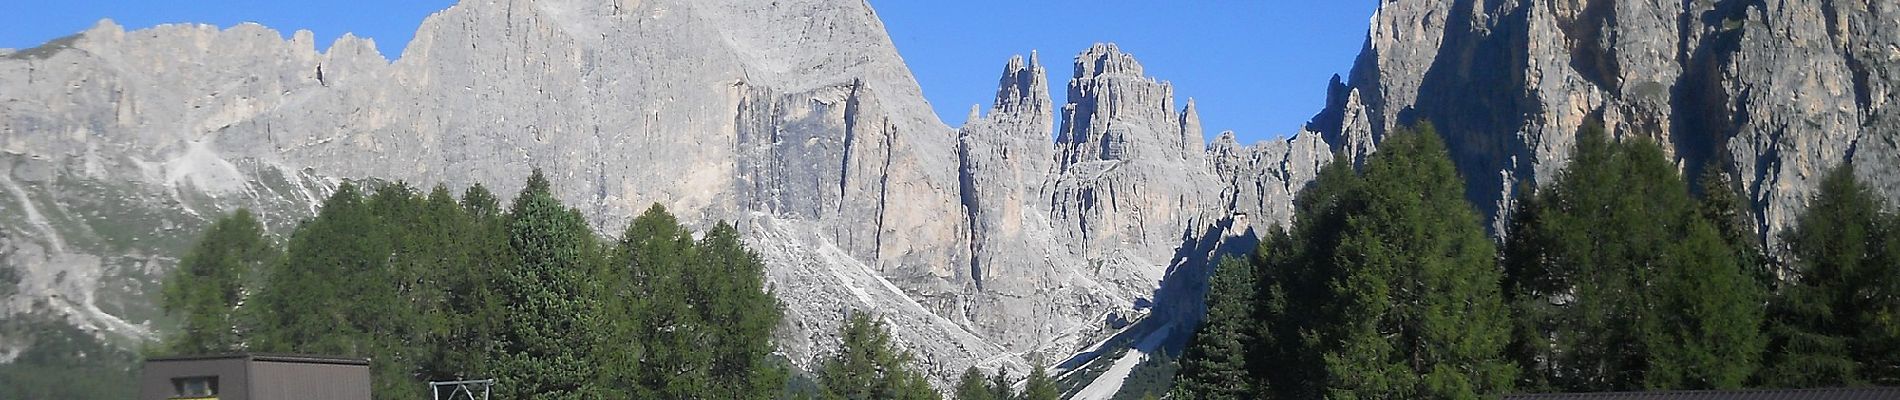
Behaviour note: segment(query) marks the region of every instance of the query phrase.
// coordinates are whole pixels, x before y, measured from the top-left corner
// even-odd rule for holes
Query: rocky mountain
[[[50,315],[127,347],[152,337],[165,326],[152,302],[157,283],[205,221],[238,207],[253,207],[279,231],[292,226],[344,179],[398,180],[421,186],[483,184],[507,194],[532,168],[544,169],[563,198],[605,231],[618,231],[637,212],[657,201],[698,226],[734,220],[770,264],[769,280],[788,305],[788,321],[780,330],[783,352],[801,364],[828,350],[837,324],[850,312],[872,312],[892,321],[899,339],[945,377],[970,365],[1023,370],[1031,354],[1055,361],[1147,314],[1160,282],[1194,259],[1176,251],[1232,217],[1235,205],[1283,216],[1301,173],[1281,173],[1291,155],[1309,167],[1327,151],[1310,137],[1260,148],[1226,145],[1208,154],[1192,104],[1177,106],[1171,86],[1147,76],[1131,56],[1105,44],[1076,57],[1068,104],[1056,108],[1039,58],[1009,60],[992,110],[955,130],[938,122],[868,4],[851,1],[670,1],[624,2],[469,0],[427,18],[401,59],[389,62],[367,39],[345,37],[318,53],[307,31],[289,36],[249,23],[228,29],[177,25],[128,32],[108,21],[77,35],[0,57],[0,114],[5,218],[0,218],[0,257],[21,276],[20,291],[6,300],[8,315]],[[46,338],[14,337],[6,345],[12,354]],[[1061,137],[1050,140],[1060,109]]]
[[[598,2],[577,0],[466,0],[425,20],[401,59],[388,60],[368,40],[346,36],[319,53],[308,31],[285,36],[268,28],[171,25],[129,32],[109,22],[33,49],[0,52],[0,266],[20,276],[1,313],[15,321],[48,317],[126,349],[154,336],[168,324],[153,305],[157,282],[207,220],[241,206],[258,210],[274,230],[288,230],[343,180],[396,179],[418,186],[483,184],[506,194],[533,168],[543,169],[560,195],[603,231],[620,231],[636,212],[657,201],[697,227],[733,220],[769,264],[768,281],[789,307],[779,340],[785,356],[804,366],[836,344],[831,334],[849,312],[871,312],[891,321],[897,338],[944,380],[968,367],[1023,369],[1034,359],[1076,368],[1113,347],[1178,340],[1195,325],[1209,259],[1252,248],[1253,229],[1291,219],[1293,198],[1336,153],[1356,162],[1399,126],[1429,120],[1445,134],[1475,203],[1502,223],[1513,196],[1558,172],[1585,121],[1602,120],[1615,135],[1661,139],[1688,170],[1715,167],[1740,175],[1766,241],[1790,224],[1823,170],[1849,160],[1889,198],[1900,198],[1896,66],[1900,66],[1900,9],[1878,1],[1603,0],[1542,2],[1383,0],[1349,79],[1335,79],[1327,104],[1304,130],[1285,138],[1242,146],[1230,132],[1207,139],[1194,106],[1111,43],[1076,55],[1060,107],[1037,53],[1005,62],[995,101],[955,130],[938,121],[868,3],[843,0],[665,0]],[[60,337],[0,335],[0,364],[38,343]]]
[[[1599,119],[1617,137],[1648,137],[1663,143],[1690,174],[1712,167],[1734,174],[1753,203],[1761,237],[1772,244],[1803,208],[1823,172],[1851,160],[1859,174],[1889,198],[1900,198],[1896,137],[1900,137],[1900,91],[1900,6],[1888,1],[1742,0],[1387,1],[1373,18],[1366,45],[1347,83],[1335,82],[1329,106],[1316,121],[1338,147],[1359,153],[1396,126],[1429,120],[1445,133],[1460,168],[1471,184],[1469,198],[1503,221],[1514,191],[1544,181],[1562,169],[1581,125]]]

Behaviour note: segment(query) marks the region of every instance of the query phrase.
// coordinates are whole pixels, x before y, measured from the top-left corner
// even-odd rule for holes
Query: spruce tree
[[[1254,266],[1240,258],[1228,257],[1221,260],[1210,280],[1205,302],[1207,309],[1205,318],[1197,332],[1190,340],[1173,390],[1176,397],[1199,399],[1245,399],[1257,397],[1252,368],[1248,365],[1249,351],[1256,343],[1254,337],[1257,282],[1254,276]]]
[[[1463,181],[1454,168],[1441,140],[1428,124],[1416,130],[1391,134],[1365,166],[1363,191],[1358,194],[1334,259],[1344,276],[1333,282],[1331,298],[1340,313],[1333,322],[1346,328],[1337,348],[1326,353],[1326,367],[1332,376],[1330,394],[1336,398],[1477,398],[1509,392],[1515,369],[1501,358],[1510,328],[1499,289],[1501,278],[1494,260],[1496,250],[1464,197]]]
[[[413,261],[422,257],[410,231],[415,221],[406,216],[418,208],[420,201],[406,185],[379,185],[369,197],[357,185],[345,183],[323,205],[317,216],[293,232],[281,263],[274,267],[257,297],[256,318],[259,323],[256,351],[339,355],[371,359],[373,392],[380,398],[403,398],[419,396],[422,391],[411,382],[428,346],[419,340],[422,332],[415,306],[407,297],[406,287],[412,286]]]
[[[616,346],[618,355],[609,360],[609,379],[637,397],[768,398],[778,393],[785,384],[788,372],[771,361],[771,333],[782,317],[779,301],[765,288],[763,263],[759,256],[743,247],[737,229],[724,222],[717,224],[698,241],[665,208],[656,204],[634,220],[622,237],[603,282],[609,282],[607,312],[611,317],[609,346]]]
[[[1894,351],[1900,351],[1900,286],[1900,259],[1896,259],[1895,220],[1879,197],[1858,182],[1849,164],[1828,173],[1798,224],[1785,236],[1792,258],[1792,275],[1774,300],[1770,330],[1772,340],[1769,371],[1763,375],[1766,384],[1782,387],[1810,387],[1866,384],[1891,385],[1900,383]]]
[[[1263,397],[1290,399],[1326,397],[1328,377],[1324,356],[1339,333],[1338,312],[1330,298],[1333,282],[1341,277],[1342,270],[1331,267],[1331,261],[1345,227],[1351,200],[1362,184],[1349,163],[1332,163],[1322,169],[1312,184],[1302,191],[1295,202],[1296,214],[1291,231],[1275,226],[1270,228],[1253,255],[1260,286],[1256,310],[1259,315],[1258,342],[1250,352],[1249,363],[1265,367],[1257,372],[1264,390]],[[1183,364],[1193,362],[1184,354]]]
[[[444,225],[442,237],[449,245],[446,269],[439,273],[442,321],[445,325],[434,340],[438,349],[433,361],[426,367],[423,375],[433,380],[460,380],[494,376],[489,357],[499,353],[497,336],[505,323],[505,306],[496,291],[501,272],[515,264],[513,252],[510,248],[505,215],[494,195],[478,184],[466,189],[456,205],[461,212],[442,210],[443,205],[431,200],[430,213],[441,215],[457,215],[460,221]]]
[[[501,326],[495,337],[497,344],[488,358],[503,398],[577,399],[603,396],[605,392],[598,385],[594,359],[600,306],[590,285],[596,244],[591,231],[577,211],[568,208],[555,198],[545,177],[537,170],[515,200],[506,224],[509,246],[516,260],[497,275],[496,296],[505,306]]]
[[[1039,360],[1031,361],[1034,365],[1025,382],[1025,386],[1021,396],[1021,400],[1058,400],[1060,396],[1056,383]]]
[[[699,259],[692,274],[697,277],[695,308],[713,333],[711,377],[714,381],[714,396],[730,398],[768,398],[784,385],[789,373],[771,362],[773,350],[772,333],[783,317],[782,304],[766,286],[763,260],[759,255],[745,248],[736,227],[721,221],[707,231],[696,245]]]
[[[1570,164],[1551,185],[1529,201],[1514,223],[1505,255],[1512,302],[1520,318],[1515,331],[1514,357],[1527,372],[1524,384],[1546,390],[1593,391],[1737,387],[1756,367],[1763,343],[1756,328],[1762,316],[1760,286],[1731,234],[1716,225],[1735,223],[1722,212],[1700,206],[1689,197],[1687,185],[1659,146],[1642,138],[1612,142],[1599,126],[1591,125],[1579,140]]]
[[[1296,214],[1291,232],[1277,226],[1271,227],[1252,257],[1261,270],[1259,298],[1256,309],[1260,315],[1259,342],[1250,355],[1252,365],[1271,366],[1261,371],[1266,394],[1283,399],[1321,398],[1325,395],[1329,378],[1324,367],[1324,353],[1339,335],[1338,312],[1330,298],[1333,282],[1341,277],[1342,270],[1331,268],[1331,261],[1345,227],[1351,200],[1362,184],[1350,163],[1333,163],[1326,166],[1295,201]]]
[[[1712,224],[1696,216],[1685,222],[1687,233],[1674,242],[1664,255],[1649,291],[1654,292],[1651,313],[1645,319],[1644,337],[1653,353],[1649,355],[1644,387],[1660,389],[1734,389],[1742,387],[1760,364],[1760,356],[1766,342],[1760,330],[1764,297],[1758,283],[1740,258],[1743,253],[1731,247]]]
[[[1016,396],[1013,386],[1013,382],[1008,376],[1008,372],[1006,368],[998,368],[997,372],[991,378],[989,385],[991,392],[991,398],[999,400],[1014,399]]]
[[[939,399],[940,395],[931,388],[923,375],[908,365],[912,359],[911,354],[896,348],[884,324],[867,315],[860,313],[852,315],[842,329],[843,345],[839,352],[826,361],[818,374],[823,398],[829,400],[920,400]]]
[[[167,313],[178,315],[182,322],[178,332],[167,338],[165,352],[173,354],[200,354],[246,351],[246,339],[254,328],[248,320],[249,313],[241,309],[259,285],[253,280],[281,255],[265,234],[264,229],[248,209],[240,209],[232,214],[213,223],[167,278],[163,286],[161,304]],[[12,289],[10,282],[0,282],[0,288]]]
[[[699,257],[690,233],[663,207],[655,205],[634,220],[622,237],[611,266],[621,271],[613,279],[621,282],[610,292],[609,315],[614,316],[614,336],[619,340],[627,340],[636,353],[629,358],[632,375],[623,380],[634,397],[657,398],[682,398],[712,395],[712,343],[703,342],[716,336],[713,328],[695,308],[695,293],[701,276],[693,271],[695,259]]]
[[[780,304],[765,285],[763,260],[744,246],[736,228],[720,222],[698,240],[668,212],[657,206],[638,219],[611,253],[577,212],[554,199],[547,181],[537,171],[507,213],[484,187],[471,187],[459,201],[441,186],[424,195],[403,184],[376,184],[368,196],[356,183],[341,184],[315,217],[294,230],[281,257],[270,249],[254,219],[242,212],[215,225],[167,286],[173,312],[187,313],[188,322],[213,328],[188,329],[171,340],[177,348],[210,348],[206,343],[236,344],[255,351],[327,354],[371,359],[373,390],[379,399],[423,397],[422,380],[497,377],[500,395],[525,398],[605,398],[622,397],[763,399],[785,394],[790,370],[786,362],[772,355],[771,333],[782,318]],[[891,374],[884,391],[909,396],[932,392],[919,373]],[[890,353],[882,365],[902,366],[901,354]],[[254,275],[241,269],[268,264],[268,272]],[[260,285],[244,284],[250,275],[266,276]],[[243,295],[255,289],[252,302]]]
[[[362,319],[355,315],[357,299],[349,296],[360,289],[352,287],[360,282],[378,286],[373,279],[362,277],[384,268],[380,263],[389,255],[386,241],[365,204],[362,191],[355,184],[345,182],[324,202],[315,218],[305,223],[291,235],[284,258],[267,277],[267,290],[259,292],[257,314],[261,325],[257,350],[271,352],[297,352],[319,354],[355,355],[366,346],[360,343]],[[377,289],[363,288],[364,292]]]
[[[956,400],[1008,400],[995,398],[990,386],[987,382],[988,377],[974,366],[969,368],[960,376],[953,393]]]

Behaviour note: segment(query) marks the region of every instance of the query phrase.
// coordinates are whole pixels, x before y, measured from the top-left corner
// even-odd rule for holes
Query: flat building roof
[[[191,361],[238,359],[250,361],[277,362],[316,364],[356,365],[369,365],[368,359],[296,354],[248,353],[232,353],[230,354],[192,355],[160,357],[154,357],[146,360],[148,362]]]

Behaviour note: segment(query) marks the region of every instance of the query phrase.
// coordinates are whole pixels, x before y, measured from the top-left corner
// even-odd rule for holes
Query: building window
[[[175,391],[172,399],[215,399],[218,394],[218,378],[214,376],[198,376],[192,377],[173,378],[172,381]]]

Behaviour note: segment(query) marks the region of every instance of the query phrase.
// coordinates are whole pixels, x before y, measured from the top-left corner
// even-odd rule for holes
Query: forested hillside
[[[861,370],[898,371],[908,367],[881,324],[860,313],[843,333],[847,345],[825,369],[819,388],[774,353],[773,332],[782,319],[781,305],[765,284],[760,257],[743,245],[735,228],[723,223],[695,235],[659,205],[648,209],[614,240],[593,231],[576,211],[552,197],[548,181],[537,171],[506,209],[482,185],[469,188],[458,198],[440,186],[425,194],[403,184],[342,185],[315,216],[282,240],[269,236],[250,212],[241,210],[212,224],[165,283],[163,308],[185,322],[154,354],[197,354],[247,351],[336,355],[370,359],[377,399],[411,399],[427,397],[425,381],[495,378],[497,398],[689,398],[752,399],[822,395],[831,398],[890,384],[855,373]],[[919,372],[885,372],[909,394],[936,396]],[[875,364],[865,364],[859,353],[874,354]]]
[[[1522,199],[1501,247],[1487,236],[1437,133],[1430,126],[1391,135],[1361,168],[1332,163],[1300,197],[1293,226],[1272,229],[1250,257],[1222,261],[1209,286],[1207,318],[1183,355],[1172,399],[1442,398],[1488,398],[1510,393],[1688,389],[1799,388],[1900,384],[1894,356],[1900,336],[1900,221],[1878,195],[1857,181],[1851,163],[1830,172],[1797,226],[1785,234],[1786,247],[1767,251],[1749,232],[1749,213],[1732,178],[1710,171],[1690,185],[1657,144],[1642,138],[1610,139],[1600,128],[1586,128],[1568,166],[1550,186]]]

